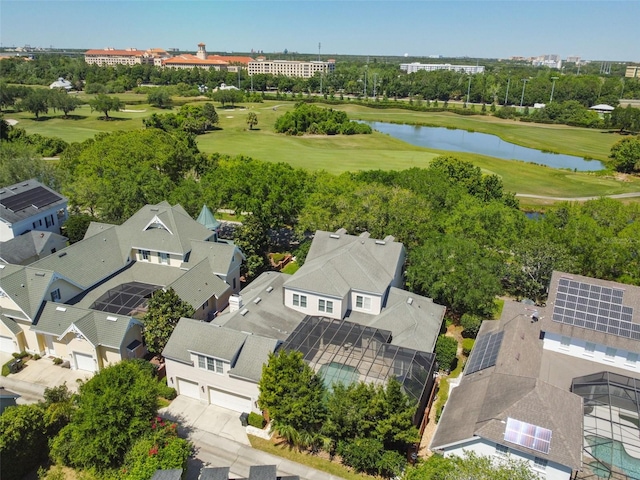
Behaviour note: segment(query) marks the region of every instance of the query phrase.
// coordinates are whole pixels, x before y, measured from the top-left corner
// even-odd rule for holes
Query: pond
[[[594,160],[588,160],[575,156],[545,152],[509,143],[494,135],[440,127],[431,127],[396,124],[381,122],[365,122],[376,130],[411,144],[418,146],[442,150],[475,153],[507,160],[517,160],[544,165],[554,168],[561,168],[582,171],[595,171],[604,169],[604,165],[600,161]]]

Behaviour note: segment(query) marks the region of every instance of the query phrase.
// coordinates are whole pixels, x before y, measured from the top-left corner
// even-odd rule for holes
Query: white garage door
[[[76,365],[76,369],[86,371],[95,372],[96,368],[95,367],[95,363],[93,358],[91,355],[74,352],[73,353]]]
[[[209,400],[211,404],[232,410],[238,412],[252,412],[252,403],[250,398],[238,395],[227,391],[223,391],[212,388],[209,388]]]
[[[196,399],[200,398],[199,392],[199,388],[197,383],[189,381],[179,378],[177,378],[177,389],[179,394],[192,398]]]
[[[11,337],[0,336],[0,352],[11,353],[15,352],[16,351],[13,340]]]

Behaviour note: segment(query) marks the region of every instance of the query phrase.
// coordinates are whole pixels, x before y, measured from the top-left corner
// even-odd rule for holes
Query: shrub
[[[475,342],[475,340],[471,338],[465,338],[464,340],[463,338],[462,346],[464,355],[468,356],[472,350]]]
[[[160,396],[168,400],[172,400],[176,398],[177,394],[176,388],[170,387],[166,384],[166,377],[164,380],[159,382],[160,389],[159,390],[159,396]]]
[[[358,472],[377,472],[378,468],[378,462],[383,454],[383,443],[377,440],[370,438],[357,438],[348,442],[341,442],[338,446],[338,452],[341,456],[344,463],[352,467]]]
[[[23,351],[19,353],[14,352],[13,354],[12,352],[12,356],[17,359],[22,359],[29,356],[29,353]]]
[[[9,375],[10,374],[9,363],[10,363],[14,360],[12,360],[2,365],[1,374],[1,375],[5,377]]]
[[[450,370],[456,360],[457,349],[458,345],[456,339],[444,335],[440,335],[437,340],[435,349],[436,359],[441,370]]]
[[[265,420],[262,415],[258,414],[254,412],[250,412],[248,418],[248,424],[256,428],[262,429],[264,427],[265,421]]]
[[[470,314],[463,314],[460,320],[460,325],[464,328],[463,333],[465,337],[472,338],[476,337],[480,327],[482,323],[482,319],[476,315]]]
[[[55,365],[60,365],[64,362],[63,361],[61,358],[57,357],[53,359],[54,366]]]

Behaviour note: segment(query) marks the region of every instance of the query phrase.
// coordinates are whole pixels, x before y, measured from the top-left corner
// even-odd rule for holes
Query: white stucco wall
[[[499,462],[505,458],[508,458],[529,463],[532,472],[537,473],[541,480],[570,480],[572,472],[570,468],[553,462],[549,461],[545,470],[535,469],[534,462],[534,456],[515,450],[511,444],[503,444],[509,448],[509,452],[507,456],[496,453],[496,444],[484,439],[478,438],[475,440],[471,441],[447,448],[444,452],[445,457],[454,456],[464,456],[465,451],[472,451],[478,455],[489,456]]]
[[[284,288],[284,298],[285,306],[297,311],[310,315],[323,316],[329,318],[341,319],[347,311],[347,304],[346,299],[335,298],[296,290],[288,288]],[[321,312],[318,308],[318,302],[320,299],[333,302],[333,313]],[[306,308],[298,306],[294,306],[293,301],[293,295],[295,294],[307,297],[307,304]]]
[[[637,359],[635,363],[628,359],[630,353],[634,353],[638,354],[640,352],[631,352],[621,349],[615,349],[615,355],[611,356],[607,356],[607,346],[600,344],[595,344],[595,348],[593,352],[588,351],[586,340],[566,337],[569,341],[569,345],[563,345],[563,337],[557,334],[546,332],[543,344],[544,349],[583,359],[589,360],[606,366],[607,368],[614,367],[634,372],[640,372],[640,358]]]
[[[253,411],[260,412],[256,404],[259,392],[257,383],[233,378],[226,374],[220,374],[188,365],[168,359],[166,359],[165,363],[168,386],[176,388],[176,378],[181,378],[198,383],[200,397],[200,401],[204,403],[209,403],[209,387],[238,394],[242,396],[251,398],[253,406]]]
[[[350,291],[350,309],[355,312],[361,312],[373,315],[377,315],[380,314],[382,307],[382,296],[369,293],[361,292],[354,290]],[[371,305],[370,309],[362,308],[357,307],[357,297],[360,296],[371,299]]]
[[[40,211],[36,214],[30,217],[21,220],[10,225],[4,221],[0,222],[0,241],[7,241],[26,232],[31,230],[48,231],[60,234],[60,229],[67,217],[67,203],[55,207]],[[45,217],[49,217],[50,221],[49,227],[46,226]],[[62,209],[64,211],[63,215],[59,217],[57,212]]]

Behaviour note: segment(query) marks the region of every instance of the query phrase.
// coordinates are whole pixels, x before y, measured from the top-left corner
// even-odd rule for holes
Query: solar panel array
[[[640,324],[633,322],[633,308],[623,305],[624,290],[616,288],[605,287],[572,280],[562,277],[559,281],[558,290],[552,316],[553,321],[636,340],[640,340]]]
[[[504,332],[500,331],[501,332],[487,334],[480,337],[475,342],[470,359],[465,368],[465,373],[470,374],[490,367],[495,365],[500,348]]]
[[[549,453],[552,434],[551,430],[524,422],[511,418],[507,418],[507,423],[504,438],[505,441],[529,448],[545,454]]]
[[[16,212],[33,205],[38,209],[56,202],[63,198],[41,186],[38,186],[34,188],[5,198],[0,199],[0,203],[8,209],[14,212]]]

